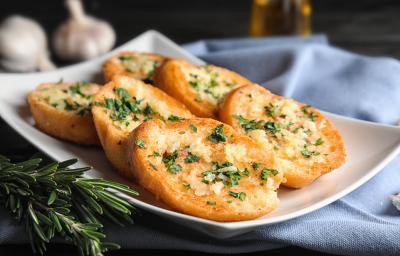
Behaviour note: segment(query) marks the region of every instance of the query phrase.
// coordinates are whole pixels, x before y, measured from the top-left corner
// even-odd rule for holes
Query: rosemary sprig
[[[133,205],[120,196],[110,191],[112,189],[134,197],[139,194],[125,185],[101,179],[92,179],[83,177],[84,172],[88,171],[91,167],[77,168],[69,168],[78,161],[73,159],[62,162],[49,164],[45,166],[40,166],[41,159],[33,159],[15,164],[5,157],[0,155],[0,205],[4,206],[17,221],[25,224],[33,251],[42,254],[46,251],[46,246],[54,236],[58,235],[77,247],[81,255],[96,256],[101,255],[109,249],[119,249],[119,244],[104,242],[105,235],[102,229],[103,225],[99,219],[103,216],[120,225],[124,222],[132,223],[131,215],[136,211]]]

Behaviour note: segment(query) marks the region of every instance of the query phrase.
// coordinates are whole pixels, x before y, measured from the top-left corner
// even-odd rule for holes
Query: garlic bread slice
[[[326,117],[311,106],[305,105],[294,100],[275,95],[259,85],[252,84],[241,87],[231,92],[226,98],[220,109],[220,120],[231,125],[237,130],[244,134],[248,135],[264,147],[266,152],[275,152],[284,167],[284,175],[287,181],[283,185],[294,188],[300,188],[309,184],[322,175],[340,167],[345,161],[345,150],[343,141],[339,132]]]
[[[59,82],[61,83],[44,83],[40,85],[33,91],[28,94],[28,101],[36,126],[44,132],[55,137],[81,144],[91,145],[94,144],[99,144],[99,142],[92,118],[91,110],[93,95],[99,91],[100,86],[96,84],[83,82],[71,83]]]
[[[103,65],[103,73],[104,77],[107,82],[111,80],[113,76],[118,75],[124,75],[144,81],[152,84],[152,78],[155,71],[166,59],[165,57],[160,55],[149,53],[138,52],[132,51],[124,51],[118,53],[107,60]]]
[[[268,153],[254,141],[248,137],[235,132],[232,127],[212,119],[202,118],[194,118],[172,122],[163,122],[159,120],[154,120],[143,123],[131,134],[128,140],[128,158],[135,176],[141,185],[173,208],[181,212],[208,219],[219,221],[237,221],[253,219],[264,215],[275,209],[278,205],[277,190],[282,180],[283,175],[278,166],[273,155]]]
[[[156,70],[153,83],[173,97],[179,100],[186,105],[191,112],[197,116],[204,117],[216,118],[219,104],[227,93],[240,86],[250,83],[250,81],[236,73],[223,68],[211,65],[196,66],[180,60],[170,60]]]
[[[125,176],[132,177],[126,158],[125,148],[126,140],[130,132],[145,121],[153,119],[171,120],[173,121],[192,117],[190,111],[181,103],[155,87],[133,78],[125,76],[115,76],[112,80],[102,88],[94,98],[94,104],[92,110],[95,126],[102,145],[109,161]]]

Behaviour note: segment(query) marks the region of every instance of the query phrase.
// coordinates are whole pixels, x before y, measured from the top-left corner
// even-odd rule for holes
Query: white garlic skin
[[[55,35],[53,41],[54,50],[59,58],[66,60],[87,60],[107,52],[112,48],[115,42],[115,34],[110,25],[104,22],[95,21],[97,22],[90,21],[91,24],[85,25],[75,21],[76,20],[71,20],[60,26]]]
[[[55,68],[55,67],[48,57],[47,42],[45,33],[38,23],[30,19],[18,15],[7,18],[1,25],[0,28],[0,57],[1,55],[0,63],[2,67],[10,71],[23,72],[30,72],[40,70],[50,70]]]
[[[109,51],[114,45],[116,37],[114,30],[107,22],[99,20],[93,17],[88,16],[84,14],[81,2],[77,0],[68,0],[66,2],[71,14],[71,18],[59,27],[55,33],[53,39],[53,46],[56,54],[61,59],[74,61],[87,60],[100,55]]]

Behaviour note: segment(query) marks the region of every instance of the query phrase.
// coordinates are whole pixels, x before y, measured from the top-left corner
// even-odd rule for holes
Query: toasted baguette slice
[[[55,137],[81,144],[91,145],[94,144],[99,144],[99,142],[92,118],[91,109],[93,95],[100,89],[99,85],[91,83],[44,83],[28,94],[28,102],[37,127],[44,132]]]
[[[235,88],[250,83],[247,79],[238,74],[223,68],[210,65],[198,66],[187,63],[181,60],[169,60],[156,70],[154,77],[154,83],[168,94],[184,103],[193,114],[200,117],[205,117],[216,118],[218,105],[222,100],[226,94]]]
[[[167,123],[157,120],[146,122],[141,125],[130,135],[128,145],[128,157],[135,175],[140,184],[176,210],[195,216],[218,221],[236,221],[252,219],[265,215],[277,207],[278,200],[276,191],[283,177],[276,164],[274,156],[266,152],[256,143],[248,137],[237,133],[229,126],[212,119],[196,118]]]
[[[152,83],[152,78],[155,71],[166,59],[166,58],[160,55],[150,53],[146,53],[131,51],[125,51],[116,54],[105,62],[103,66],[103,73],[104,77],[107,82],[111,80],[115,75],[124,75],[151,83]]]
[[[224,122],[231,125],[237,130],[248,135],[264,147],[267,152],[275,151],[284,167],[284,174],[287,181],[283,185],[294,188],[301,188],[313,182],[316,178],[341,166],[345,161],[345,150],[343,141],[340,134],[324,116],[315,109],[290,99],[271,94],[267,89],[254,84],[241,87],[230,93],[226,98],[220,109],[220,119]]]
[[[188,109],[181,103],[172,98],[162,91],[139,80],[125,76],[115,76],[112,81],[105,85],[94,98],[94,104],[92,111],[95,125],[102,145],[109,161],[124,175],[132,178],[126,158],[125,148],[126,140],[130,132],[143,122],[150,119],[177,120],[181,118],[189,118],[193,116]]]

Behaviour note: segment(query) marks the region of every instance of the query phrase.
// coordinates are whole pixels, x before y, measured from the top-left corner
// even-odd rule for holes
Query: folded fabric
[[[400,118],[400,61],[388,58],[374,58],[357,55],[327,45],[327,40],[322,36],[307,38],[290,38],[214,40],[198,42],[184,46],[208,62],[234,70],[278,94],[294,98],[323,110],[366,120],[391,124],[397,123]],[[255,231],[233,238],[222,240],[208,237],[190,229],[145,212],[136,217],[136,224],[123,228],[111,225],[107,227],[108,239],[120,243],[124,248],[192,250],[214,253],[237,253],[261,251],[292,245],[335,254],[380,255],[398,255],[400,251],[400,215],[391,204],[389,196],[400,191],[400,158],[397,158],[376,176],[357,190],[343,198],[321,209],[289,221],[260,228]],[[0,211],[0,243],[14,243],[27,242],[23,229],[15,224],[4,211]]]

